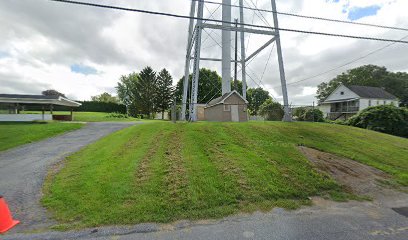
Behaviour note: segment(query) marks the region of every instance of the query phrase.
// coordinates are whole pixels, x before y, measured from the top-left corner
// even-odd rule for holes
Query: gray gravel
[[[0,195],[3,195],[16,219],[22,222],[10,231],[13,232],[37,229],[47,227],[53,223],[47,218],[45,210],[40,206],[39,202],[41,195],[41,189],[48,167],[58,162],[74,152],[104,136],[116,131],[135,124],[134,122],[99,122],[97,123],[90,123],[78,130],[30,144],[25,145],[0,153]]]

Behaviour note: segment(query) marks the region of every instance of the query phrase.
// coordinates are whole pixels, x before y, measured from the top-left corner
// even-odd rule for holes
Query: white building
[[[346,86],[341,83],[319,106],[319,108],[324,114],[327,118],[332,120],[341,119],[346,119],[355,114],[359,111],[372,106],[391,104],[392,105],[398,106],[399,102],[397,98],[383,89],[378,87],[358,86]]]

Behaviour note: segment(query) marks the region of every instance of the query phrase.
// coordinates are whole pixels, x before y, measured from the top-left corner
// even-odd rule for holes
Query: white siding
[[[0,122],[6,122],[4,121],[15,122],[28,122],[36,120],[47,120],[47,121],[52,120],[52,115],[50,114],[44,114],[44,119],[42,114],[0,114]]]
[[[324,116],[327,116],[328,112],[329,114],[331,110],[331,104],[322,104],[316,107],[318,108],[318,109],[323,112]]]
[[[337,89],[332,92],[325,101],[338,100],[356,98],[360,97],[357,95],[349,89],[343,85],[340,85]]]
[[[363,98],[365,99],[360,99],[360,110],[362,110],[369,107],[370,106],[369,102],[371,101],[371,106],[383,105],[388,105],[393,104],[395,106],[399,106],[399,101],[395,100],[379,99],[371,99]],[[385,104],[384,103],[385,100]]]

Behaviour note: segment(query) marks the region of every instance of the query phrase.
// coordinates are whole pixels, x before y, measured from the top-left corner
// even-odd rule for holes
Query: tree
[[[403,106],[408,106],[408,73],[400,72],[395,73],[387,71],[386,67],[382,67],[373,65],[364,65],[366,66],[357,67],[339,75],[330,81],[328,83],[324,82],[318,85],[317,96],[316,96],[321,103],[324,99],[328,97],[330,93],[336,89],[340,84],[349,85],[356,85],[378,87],[383,87],[387,91],[399,98]]]
[[[48,90],[42,91],[42,95],[49,96],[58,96],[58,97],[60,96],[66,98],[65,94],[64,94],[52,89],[50,89]]]
[[[283,107],[280,103],[276,102],[273,101],[272,98],[268,98],[259,108],[259,114],[265,117],[266,120],[273,121],[281,121],[284,115],[284,112]]]
[[[138,103],[141,113],[148,115],[150,119],[153,113],[157,110],[156,102],[157,96],[157,79],[156,72],[152,68],[148,66],[143,69],[139,74],[139,81],[136,82],[137,95],[137,99]]]
[[[356,115],[352,117],[346,121],[347,124],[353,126],[372,130],[395,135],[404,137],[408,137],[408,108],[399,108],[395,106],[391,105],[380,105],[378,106],[370,107],[365,109],[361,111]]]
[[[258,88],[249,88],[247,91],[248,109],[250,110],[250,114],[253,115],[258,115],[258,111],[260,107],[266,100],[271,98],[268,91],[265,90],[260,87]]]
[[[157,77],[157,90],[156,103],[157,107],[162,113],[162,119],[164,119],[164,112],[169,109],[170,106],[173,99],[173,92],[174,92],[172,84],[173,81],[171,76],[169,72],[165,69],[164,69],[159,72],[159,73]]]
[[[199,72],[198,94],[197,99],[198,97],[198,103],[207,103],[214,98],[221,96],[221,78],[216,71],[211,71],[210,69],[202,68]],[[178,103],[182,102],[183,91],[184,75],[178,82],[176,86],[175,96]],[[189,95],[190,93],[192,78],[192,73],[189,76]],[[190,96],[187,97],[187,103],[190,99]]]
[[[103,93],[99,95],[93,96],[91,97],[92,101],[102,102],[111,103],[118,103],[119,101],[117,97],[113,96],[110,94],[106,92]]]
[[[125,104],[128,110],[128,114],[135,117],[139,114],[140,114],[140,105],[139,107],[140,102],[138,100],[138,93],[137,84],[139,80],[139,76],[138,74],[133,72],[132,74],[126,75],[121,76],[117,86],[116,89],[117,89],[118,97],[121,102]]]

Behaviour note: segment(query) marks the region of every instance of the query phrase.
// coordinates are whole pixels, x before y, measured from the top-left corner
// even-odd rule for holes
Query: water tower
[[[244,9],[243,0],[239,0],[239,23],[235,24],[232,20],[232,9],[231,0],[222,0],[222,19],[219,20],[203,22],[203,13],[205,0],[192,0],[191,4],[187,46],[185,65],[185,76],[183,84],[182,112],[181,114],[182,120],[186,120],[187,101],[188,91],[190,90],[189,121],[197,121],[197,101],[200,61],[216,61],[221,62],[222,68],[222,95],[231,92],[231,64],[236,61],[231,59],[231,32],[239,32],[240,36],[241,58],[240,62],[242,71],[242,95],[245,99],[247,86],[246,79],[246,62],[256,55],[272,43],[276,41],[276,46],[284,106],[284,116],[283,121],[291,121],[290,110],[289,108],[284,68],[282,56],[281,46],[275,0],[271,0],[271,7],[274,27],[257,27],[244,23]],[[201,58],[201,40],[202,30],[206,28],[220,30],[222,33],[222,54],[221,59],[207,58]],[[247,57],[245,54],[245,33],[250,33],[268,35],[272,38],[262,46]],[[191,86],[189,86],[190,63],[193,59],[193,69]]]

